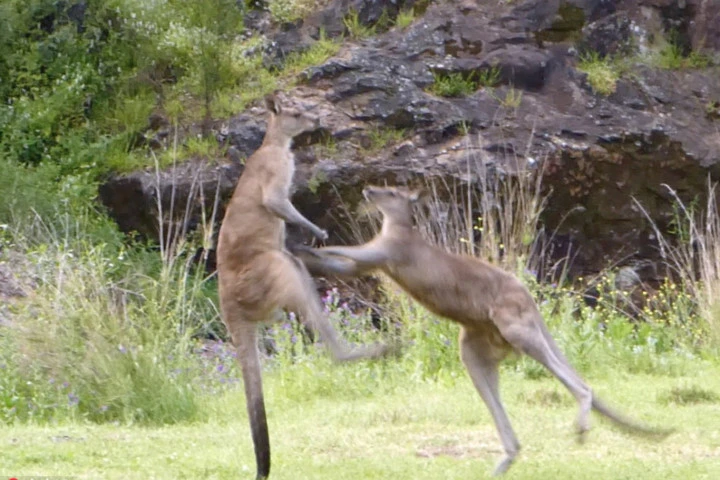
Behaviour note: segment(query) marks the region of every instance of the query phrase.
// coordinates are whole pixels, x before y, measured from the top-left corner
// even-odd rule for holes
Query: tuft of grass
[[[390,127],[384,127],[376,126],[368,130],[367,135],[367,145],[363,148],[370,153],[376,153],[388,146],[400,142],[404,137],[406,133],[404,129],[397,129]]]
[[[346,29],[349,37],[356,40],[366,38],[375,35],[377,29],[375,25],[371,26],[365,25],[359,20],[359,12],[352,8],[343,20]]]
[[[504,107],[508,109],[515,110],[520,106],[522,102],[523,92],[512,87],[505,92],[505,96],[502,98],[495,97],[500,103]]]
[[[581,71],[587,74],[587,78],[590,85],[595,92],[604,95],[609,95],[615,92],[617,82],[620,76],[616,66],[609,57],[602,57],[596,52],[590,52],[581,56],[577,68]]]
[[[499,67],[495,66],[490,67],[481,69],[477,74],[477,84],[482,87],[490,88],[498,85],[500,81],[501,73]]]
[[[211,158],[220,154],[220,150],[218,143],[214,138],[208,139],[201,136],[191,136],[186,141],[183,153],[187,154],[190,157]]]
[[[332,158],[337,154],[339,150],[338,143],[334,136],[330,135],[324,135],[319,143],[314,146],[318,152],[317,154],[319,158]]]
[[[691,51],[686,56],[680,44],[672,37],[658,52],[651,56],[651,63],[660,68],[672,70],[693,69],[698,69],[707,68],[710,64],[710,58],[706,55],[696,51]]]
[[[446,97],[461,97],[469,95],[473,93],[481,87],[489,88],[497,85],[500,79],[500,70],[496,67],[490,67],[477,72],[472,72],[468,74],[462,72],[450,73],[446,74],[440,73],[434,73],[434,82],[429,88],[430,92],[436,95]]]
[[[319,39],[314,43],[305,51],[289,55],[285,62],[283,69],[283,75],[294,77],[307,68],[313,66],[319,65],[323,63],[338,52],[340,45],[337,41],[327,38],[324,30],[321,30]]]
[[[433,74],[434,78],[434,82],[429,88],[430,92],[436,95],[446,97],[461,97],[469,95],[475,92],[478,87],[478,83],[473,79],[473,75],[468,76],[460,72],[455,73],[443,74]]]
[[[404,9],[400,10],[395,21],[396,26],[401,29],[405,29],[414,22],[415,18],[415,14],[413,8]]]

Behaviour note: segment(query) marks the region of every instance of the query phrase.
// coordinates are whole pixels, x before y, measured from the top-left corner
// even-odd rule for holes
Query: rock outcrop
[[[298,162],[296,203],[302,212],[335,235],[331,242],[355,240],[336,223],[357,205],[363,184],[374,183],[425,185],[434,178],[443,184],[474,187],[487,172],[510,176],[520,167],[543,165],[543,185],[549,201],[541,217],[547,231],[553,232],[554,256],[573,251],[573,275],[598,271],[610,264],[629,264],[658,258],[653,231],[633,199],[639,202],[662,230],[673,220],[673,201],[665,184],[687,202],[704,195],[708,180],[720,180],[720,124],[715,113],[720,97],[718,63],[720,20],[717,1],[597,0],[489,2],[468,0],[449,2],[378,2],[370,0],[338,0],[296,25],[273,28],[255,18],[268,38],[268,62],[276,62],[293,49],[308,47],[322,30],[333,37],[344,33],[343,17],[353,7],[362,23],[374,24],[384,14],[391,19],[403,8],[417,8],[418,18],[406,28],[394,27],[366,40],[345,42],[339,53],[325,63],[303,71],[300,84],[289,95],[322,118],[321,129],[294,142]],[[158,186],[155,172],[138,172],[113,178],[100,188],[100,198],[123,229],[157,238],[156,215],[158,190],[167,213],[171,203],[188,228],[195,226],[202,211],[210,212],[219,192],[217,220],[242,169],[242,160],[259,146],[264,132],[264,111],[256,106],[214,126],[217,140],[228,147],[228,157],[215,165],[200,160],[163,173]],[[586,74],[577,69],[580,56],[588,52],[624,56],[625,67],[611,94],[596,94]],[[657,68],[638,59],[671,34],[684,55],[692,51],[705,55],[707,67],[673,70]],[[449,75],[478,82],[475,91],[457,98],[441,97],[429,91],[438,78]],[[302,232],[295,231],[293,241],[302,241]],[[381,5],[391,4],[383,14]]]

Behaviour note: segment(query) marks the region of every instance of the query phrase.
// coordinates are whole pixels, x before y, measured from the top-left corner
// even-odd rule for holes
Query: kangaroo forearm
[[[360,268],[366,268],[379,267],[387,261],[387,257],[384,251],[367,246],[331,246],[318,249],[320,253],[340,256],[354,261],[360,265]]]
[[[364,271],[357,263],[350,259],[343,257],[321,253],[318,249],[309,247],[302,245],[294,245],[289,248],[296,259],[300,260],[312,275],[331,275],[345,277],[352,277],[361,275]]]
[[[310,230],[319,230],[319,227],[318,227],[302,215],[292,204],[289,200],[268,199],[265,203],[265,207],[275,215],[284,220],[285,222],[302,226]]]
[[[331,275],[343,277],[354,277],[359,276],[365,272],[357,263],[349,259],[340,257],[326,256],[319,257],[313,256],[300,256],[307,269],[314,275]]]

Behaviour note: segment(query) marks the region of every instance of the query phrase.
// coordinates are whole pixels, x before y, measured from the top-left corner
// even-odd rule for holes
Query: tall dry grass
[[[720,214],[718,207],[717,183],[713,183],[708,176],[704,205],[686,204],[670,185],[663,185],[669,192],[675,203],[675,214],[672,233],[663,232],[653,220],[647,210],[637,200],[633,200],[643,213],[654,230],[662,258],[666,262],[684,291],[688,293],[696,304],[702,322],[696,335],[700,341],[704,341],[716,348],[720,348]]]

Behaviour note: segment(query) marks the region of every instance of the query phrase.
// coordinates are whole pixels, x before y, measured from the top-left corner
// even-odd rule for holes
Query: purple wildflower
[[[77,406],[79,403],[79,398],[76,394],[72,392],[68,394],[68,405],[71,407]]]

